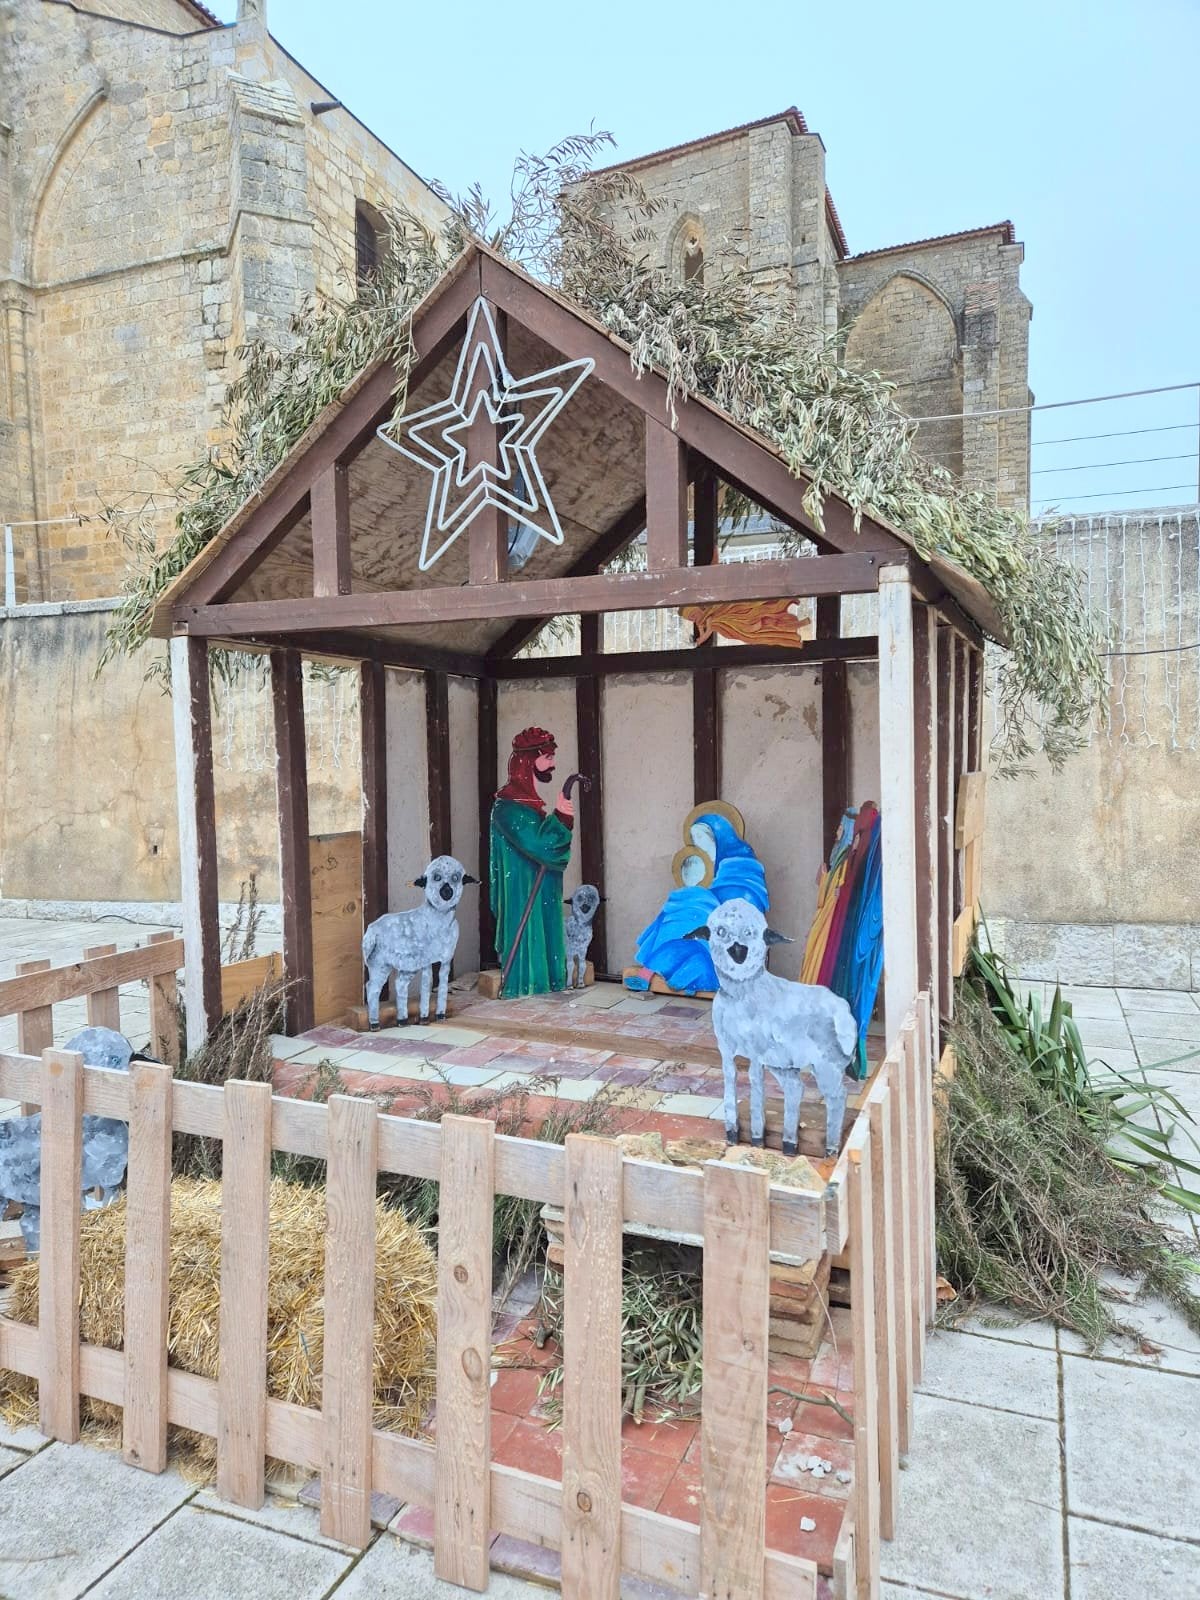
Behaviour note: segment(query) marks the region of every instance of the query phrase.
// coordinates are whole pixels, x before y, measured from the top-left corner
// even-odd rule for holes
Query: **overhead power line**
[[[1031,475],[1084,471],[1131,464],[1146,464],[1180,460],[1195,460],[1193,452],[1187,453],[1150,458],[1131,458],[1115,461],[1062,466],[1048,469],[1034,469]]]
[[[1184,484],[1157,486],[1149,486],[1122,491],[1112,491],[1070,496],[1071,500],[1089,500],[1099,498],[1110,499],[1127,495],[1170,492],[1179,489],[1196,489],[1195,481]],[[1049,505],[1056,504],[1056,497],[1049,496],[1040,498],[1040,504]]]
[[[1041,440],[1032,440],[1031,445],[1035,448],[1045,446],[1077,442],[1082,442],[1172,431],[1191,431],[1200,428],[1200,421],[1148,428],[1121,430],[1114,432]]]
[[[1024,415],[1034,411],[1057,409],[1151,395],[1200,389],[1200,381],[1194,380],[1189,382],[1083,398],[1059,402],[1047,402],[979,411],[964,411],[932,417],[925,416],[911,417],[906,420],[919,424],[952,421],[971,421],[1013,415]]]

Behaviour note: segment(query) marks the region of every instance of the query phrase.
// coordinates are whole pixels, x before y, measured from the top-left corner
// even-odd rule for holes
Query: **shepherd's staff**
[[[499,997],[503,998],[505,984],[545,876],[546,868],[544,864],[539,864],[535,879],[502,970],[499,989]],[[587,775],[577,772],[569,775],[563,785],[562,796],[570,801],[573,786],[580,783],[586,792],[590,792],[591,780]]]

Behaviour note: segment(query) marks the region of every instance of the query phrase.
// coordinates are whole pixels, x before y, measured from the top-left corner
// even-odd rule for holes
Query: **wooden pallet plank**
[[[53,1047],[53,1009],[48,1004],[28,1007],[17,1014],[17,1050],[24,1055],[40,1058],[43,1051]],[[15,973],[19,977],[50,970],[50,959],[37,959],[16,964]],[[36,1104],[28,1103],[21,1106],[21,1115],[28,1115],[37,1110]]]
[[[256,1510],[263,1504],[266,1445],[266,1404],[269,1192],[271,1157],[271,1096],[269,1084],[232,1081],[224,1087],[220,1339],[218,1392],[217,1489],[221,1499]]]
[[[896,1272],[892,1215],[896,1200],[892,1160],[892,1090],[889,1082],[880,1095],[869,1100],[872,1209],[872,1250],[875,1310],[875,1376],[877,1407],[880,1535],[889,1540],[894,1537],[899,1497],[899,1463],[896,1328]]]
[[[918,1089],[923,1152],[923,1194],[925,1221],[925,1315],[927,1323],[933,1325],[937,1312],[936,1175],[933,1091],[933,1067],[932,1008],[929,994],[923,991],[917,998],[916,1016],[919,1045],[918,1060]]]
[[[163,1062],[172,1066],[179,1065],[181,1054],[178,1007],[178,992],[177,969],[173,969],[151,976],[149,980],[150,1052]],[[176,943],[174,935],[169,932],[150,934],[148,946]]]
[[[703,1356],[705,1383],[701,1417],[701,1593],[713,1600],[762,1600],[764,1585],[766,1434],[763,1422],[767,1393],[769,1274],[769,1189],[766,1173],[709,1162],[704,1167]]]
[[[912,1380],[914,1387],[919,1385],[923,1372],[925,1345],[925,1308],[927,1266],[924,1219],[926,1211],[918,1080],[918,1057],[915,1019],[910,1015],[902,1029],[904,1099],[906,1103],[905,1130],[908,1164],[908,1182],[911,1199],[908,1209],[908,1274],[907,1283]]]
[[[848,1178],[851,1229],[850,1238],[854,1384],[854,1524],[856,1532],[857,1594],[860,1600],[879,1600],[880,1474],[876,1372],[875,1270],[874,1263],[873,1167],[869,1136],[864,1142],[868,1147],[851,1150]]]
[[[0,1016],[52,1005],[124,983],[137,981],[154,973],[175,969],[183,961],[183,941],[174,938],[159,945],[138,947],[93,960],[84,960],[59,967],[50,967],[47,962],[30,964],[24,974],[0,981]]]
[[[909,1292],[912,1270],[910,1215],[915,1199],[909,1168],[908,1120],[909,1109],[904,1070],[904,1052],[898,1040],[888,1059],[892,1092],[890,1128],[893,1183],[896,1203],[890,1217],[896,1288],[895,1305],[895,1331],[898,1447],[901,1454],[907,1453],[912,1433],[914,1384],[912,1356],[912,1302]]]
[[[120,1010],[119,991],[115,986],[90,992],[86,998],[86,1013],[88,1024],[120,1031]],[[115,955],[118,947],[114,944],[107,944],[83,950],[83,958],[85,962]]]
[[[566,1201],[564,1217],[564,1328],[562,1554],[563,1591],[581,1600],[619,1600],[621,1576],[620,1538],[622,1375],[622,1154],[613,1141],[572,1134],[566,1141]]]
[[[39,1428],[45,1435],[68,1443],[79,1439],[80,1352],[79,1323],[81,1178],[82,1153],[83,1059],[78,1053],[48,1049],[42,1059],[41,1217],[39,1284]]]
[[[169,1066],[135,1061],[129,1069],[129,1149],[126,1186],[124,1332],[125,1385],[122,1424],[122,1456],[127,1463],[158,1474],[167,1466],[167,1395],[172,1138],[171,1117],[172,1074]]]
[[[491,1121],[453,1115],[442,1118],[439,1217],[437,1381],[438,1400],[434,1524],[435,1575],[480,1593],[487,1588],[491,1532],[488,1471],[490,1459],[490,1365],[492,1305],[492,1228],[494,1189],[494,1130]]]
[[[883,566],[879,575],[879,650],[880,782],[883,866],[882,896],[885,954],[883,986],[886,1042],[890,1045],[895,1040],[918,987],[918,925],[916,871],[916,761],[912,587],[906,566]]]
[[[974,840],[980,838],[984,832],[985,814],[986,776],[983,771],[965,771],[959,778],[957,788],[955,818],[955,849],[963,849]]]
[[[334,1095],[328,1102],[327,1224],[324,1285],[325,1341],[322,1415],[323,1437],[320,1523],[321,1533],[362,1550],[370,1539],[376,1229],[376,1193],[378,1112],[371,1100]]]

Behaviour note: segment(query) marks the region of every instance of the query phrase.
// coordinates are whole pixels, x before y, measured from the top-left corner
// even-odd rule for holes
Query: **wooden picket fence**
[[[835,1558],[834,1592],[861,1600],[879,1594],[879,1540],[894,1529],[899,1455],[907,1446],[927,1323],[935,1304],[929,1006],[922,994],[871,1089],[824,1195],[770,1187],[765,1173],[711,1162],[700,1172],[626,1158],[612,1141],[572,1135],[563,1147],[499,1135],[488,1120],[448,1115],[439,1124],[383,1115],[371,1100],[335,1095],[324,1106],[272,1096],[269,1085],[233,1082],[223,1089],[174,1080],[169,1067],[136,1062],[127,1074],[86,1067],[73,1052],[0,1055],[0,1095],[43,1108],[40,1316],[36,1327],[0,1317],[0,1365],[38,1380],[41,1431],[62,1441],[78,1439],[81,1394],[122,1407],[124,1459],[154,1473],[166,1468],[168,1423],[215,1438],[218,1494],[239,1506],[261,1506],[268,1455],[321,1474],[321,1531],[360,1549],[369,1541],[372,1490],[432,1510],[437,1575],[471,1590],[487,1589],[491,1538],[498,1532],[561,1551],[563,1594],[616,1600],[622,1571],[690,1593],[750,1600],[808,1600],[818,1592],[816,1564],[766,1547],[766,1430],[770,1258],[798,1261],[849,1248],[855,1364],[855,1480]],[[704,1246],[700,1527],[621,1502],[621,1245],[624,1226],[664,1228]],[[563,1454],[562,1483],[491,1461],[492,1202],[498,1193],[565,1208]],[[440,1180],[436,1441],[404,1438],[371,1427],[376,1181],[378,1172]],[[266,1396],[268,1183],[274,1150],[326,1160],[325,1373],[320,1411]],[[219,1375],[214,1382],[167,1365],[171,1144],[173,1131],[222,1139],[224,1146]],[[80,1159],[84,1111],[129,1121],[124,1350],[80,1344]]]

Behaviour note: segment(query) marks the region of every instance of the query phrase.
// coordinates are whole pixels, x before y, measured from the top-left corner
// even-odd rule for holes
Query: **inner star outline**
[[[388,432],[389,423],[375,430],[383,443],[432,473],[418,568],[428,572],[487,505],[502,510],[552,544],[561,545],[565,536],[537,459],[536,448],[544,434],[594,368],[592,358],[570,361],[523,378],[514,378],[507,366],[487,300],[480,296],[472,307],[450,394],[443,400],[401,419],[396,438]],[[465,435],[478,417],[481,405],[497,429],[497,461],[469,464]]]

